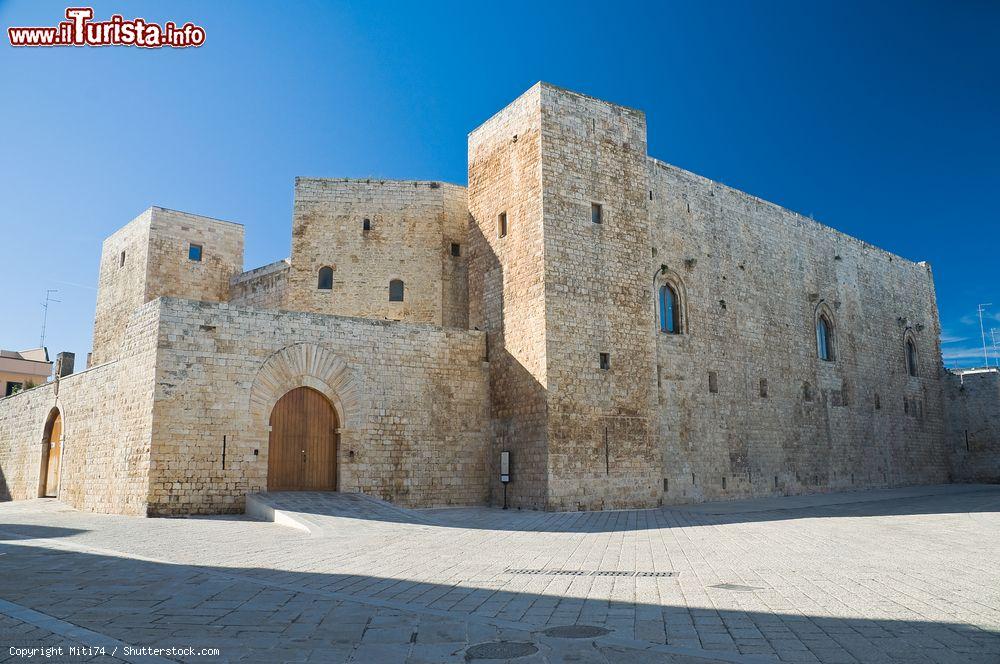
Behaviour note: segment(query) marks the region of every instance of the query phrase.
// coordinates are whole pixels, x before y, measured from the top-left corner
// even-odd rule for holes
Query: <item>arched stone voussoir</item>
[[[320,391],[333,405],[343,428],[359,428],[361,420],[360,407],[362,403],[359,384],[347,363],[331,351],[317,344],[309,343],[298,343],[286,347],[274,353],[261,365],[250,391],[248,407],[255,426],[265,427],[272,409],[279,399],[290,390],[304,386]]]

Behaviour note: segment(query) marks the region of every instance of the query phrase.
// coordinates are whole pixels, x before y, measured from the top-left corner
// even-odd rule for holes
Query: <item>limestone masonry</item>
[[[290,257],[244,273],[242,225],[152,207],[103,242],[91,362],[87,370],[0,400],[0,500],[53,495],[81,509],[141,515],[241,512],[247,494],[272,489],[318,489],[363,492],[411,507],[501,503],[500,452],[511,453],[510,506],[554,510],[633,508],[715,499],[911,484],[1000,480],[1000,391],[996,372],[952,377],[942,368],[934,284],[929,264],[913,263],[765,201],[648,157],[644,113],[539,83],[470,134],[468,188],[436,182],[297,178]]]

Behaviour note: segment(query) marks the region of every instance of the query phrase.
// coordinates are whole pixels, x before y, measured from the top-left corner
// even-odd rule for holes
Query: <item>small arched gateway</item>
[[[267,487],[269,491],[282,491],[309,490],[320,491],[337,489],[337,456],[339,423],[335,409],[323,394],[309,387],[298,387],[284,394],[273,407],[269,422],[268,466]]]
[[[63,436],[62,434],[63,426],[61,414],[58,409],[53,408],[48,417],[44,430],[41,459],[40,484],[39,496],[44,497],[57,497],[58,495]]]

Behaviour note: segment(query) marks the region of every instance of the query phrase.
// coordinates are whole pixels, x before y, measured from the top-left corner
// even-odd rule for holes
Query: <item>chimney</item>
[[[75,355],[71,352],[60,352],[57,356],[55,367],[55,373],[58,378],[62,378],[71,375],[74,370]]]

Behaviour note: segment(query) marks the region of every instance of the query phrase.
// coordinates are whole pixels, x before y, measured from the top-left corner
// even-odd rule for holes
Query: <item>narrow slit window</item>
[[[367,232],[371,230],[371,220],[368,218],[364,218],[363,221],[363,231]]]
[[[610,367],[610,357],[609,353],[599,353],[599,363],[600,369],[604,370],[608,370]]]
[[[126,258],[126,254],[125,250],[120,251],[120,256],[119,265],[120,267],[124,267]]]
[[[191,243],[189,246],[189,250],[188,255],[190,261],[200,262],[202,259],[202,245],[198,244]]]
[[[404,282],[401,280],[395,279],[390,281],[389,286],[389,302],[404,302]]]
[[[718,377],[717,372],[713,371],[709,371],[708,376],[709,392],[715,394],[713,393],[718,393]]]
[[[497,235],[499,238],[503,238],[507,236],[508,230],[508,220],[506,212],[503,212],[498,215],[497,222]]]
[[[603,223],[603,206],[598,203],[591,203],[591,221],[596,224],[600,224]]]

